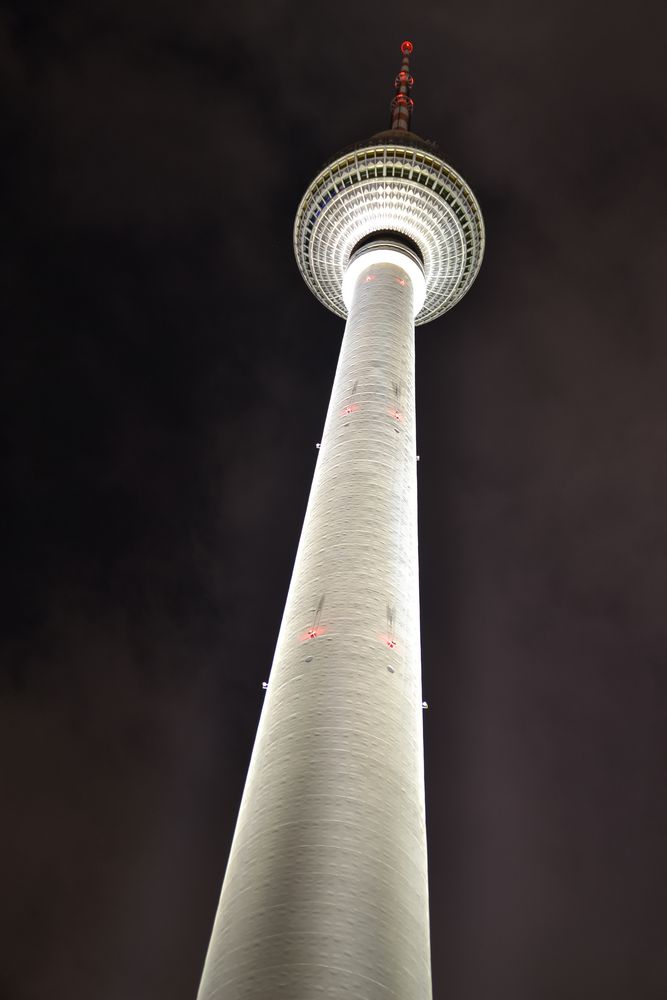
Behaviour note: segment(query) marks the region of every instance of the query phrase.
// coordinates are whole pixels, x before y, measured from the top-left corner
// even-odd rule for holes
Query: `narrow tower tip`
[[[405,39],[400,46],[403,57],[401,68],[395,79],[395,95],[391,103],[391,129],[396,129],[406,131],[410,130],[412,110],[414,103],[410,94],[414,81],[410,73],[410,56],[413,51],[413,43]]]

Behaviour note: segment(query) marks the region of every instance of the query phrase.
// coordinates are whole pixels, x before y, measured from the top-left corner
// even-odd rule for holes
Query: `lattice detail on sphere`
[[[484,227],[479,206],[471,190],[456,171],[437,156],[415,147],[387,144],[355,149],[339,157],[321,171],[309,187],[300,204],[295,222],[294,245],[298,265],[307,284],[320,301],[339,316],[347,315],[341,292],[343,275],[352,250],[361,239],[378,230],[393,230],[403,233],[416,243],[422,253],[427,287],[426,301],[414,322],[422,324],[436,318],[454,305],[470,287],[480,267],[484,249]]]

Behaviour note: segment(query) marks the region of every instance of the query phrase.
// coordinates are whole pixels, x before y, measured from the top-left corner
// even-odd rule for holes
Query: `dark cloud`
[[[483,207],[490,241],[481,274],[466,301],[418,335],[422,599],[435,998],[659,999],[667,992],[664,799],[667,528],[664,300],[665,127],[661,6],[511,4],[338,6],[250,2],[232,13],[215,3],[81,2],[8,4],[0,18],[0,76],[5,97],[2,174],[7,223],[1,253],[4,337],[0,397],[5,514],[0,747],[5,764],[1,992],[11,1000],[54,996],[175,1000],[196,990],[299,532],[342,328],[307,294],[290,253],[293,213],[307,181],[334,151],[383,127],[401,37],[415,39],[416,125],[470,181]]]

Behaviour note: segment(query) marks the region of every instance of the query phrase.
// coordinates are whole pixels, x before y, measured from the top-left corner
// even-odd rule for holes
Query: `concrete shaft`
[[[395,264],[373,263],[357,276],[300,544],[199,994],[199,1000],[431,1000],[424,797],[418,586],[413,290],[408,272]]]

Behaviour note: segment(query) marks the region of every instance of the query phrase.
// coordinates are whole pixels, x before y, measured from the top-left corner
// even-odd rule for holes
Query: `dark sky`
[[[402,38],[414,40],[415,125],[469,181],[484,211],[489,245],[480,277],[460,306],[418,333],[421,578],[434,1000],[662,1000],[667,996],[667,453],[665,247],[667,148],[663,3],[606,2],[337,3],[248,0],[233,10],[213,0],[23,0],[0,11],[2,170],[2,518],[0,996],[5,1000],[192,1000],[196,992],[308,492],[343,327],[307,292],[292,257],[291,230],[296,205],[310,178],[336,150],[385,127]]]

